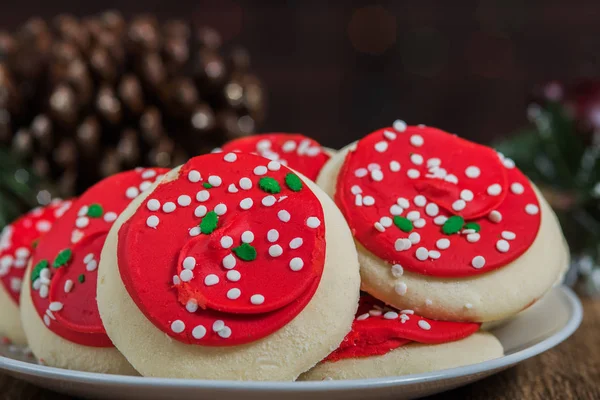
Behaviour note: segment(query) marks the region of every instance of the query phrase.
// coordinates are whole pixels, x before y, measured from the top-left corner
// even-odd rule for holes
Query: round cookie
[[[151,192],[136,199],[121,216],[111,230],[102,253],[97,297],[102,320],[112,341],[142,375],[157,377],[243,380],[294,380],[334,350],[350,330],[358,302],[360,281],[357,258],[350,230],[334,203],[312,182],[277,162],[247,153],[230,152],[199,156],[171,172]],[[169,207],[165,213],[164,206],[181,202],[186,206]]]
[[[279,161],[281,164],[286,165],[301,173],[311,180],[315,181],[319,173],[322,168],[334,153],[335,151],[322,147],[319,143],[312,139],[301,134],[281,133],[267,133],[238,139],[228,142],[220,149],[224,152],[253,152],[271,160]]]
[[[53,226],[49,232],[40,240],[27,271],[21,296],[21,313],[23,325],[31,350],[38,359],[47,365],[63,368],[94,372],[122,374],[135,374],[134,370],[114,347],[106,334],[98,312],[96,300],[97,270],[100,259],[100,254],[109,230],[119,215],[133,199],[146,190],[168,170],[159,168],[147,169],[142,168],[117,174],[103,180],[87,190]]]
[[[19,301],[25,269],[38,241],[45,233],[49,231],[56,219],[60,218],[71,206],[71,201],[63,201],[55,198],[48,206],[36,208],[19,218],[11,224],[6,226],[0,234],[0,309],[4,311],[0,315],[0,336],[17,345],[26,345],[27,343],[21,324],[19,308]]]
[[[361,379],[421,373],[462,366],[501,357],[503,353],[502,344],[490,333],[478,332],[479,324],[436,321],[415,315],[413,310],[397,310],[388,307],[368,294],[363,294],[352,330],[343,341],[340,347],[315,367],[301,376],[299,380],[352,379]]]
[[[381,129],[346,147],[333,157],[323,169],[317,182],[335,201],[345,216],[354,234],[358,249],[363,290],[398,308],[409,308],[426,317],[440,320],[485,322],[506,318],[528,307],[541,297],[563,274],[569,259],[568,249],[555,215],[539,192],[515,166],[513,162],[491,149],[459,138],[434,128],[422,126]]]

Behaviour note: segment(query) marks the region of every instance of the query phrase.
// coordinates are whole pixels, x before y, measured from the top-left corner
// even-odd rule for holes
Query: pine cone
[[[207,152],[230,139],[251,134],[262,120],[264,111],[264,95],[260,81],[249,72],[249,55],[242,49],[223,50],[219,33],[205,27],[195,27],[182,21],[169,21],[161,25],[152,16],[139,16],[127,23],[117,12],[106,12],[98,16],[80,20],[67,14],[56,17],[50,26],[41,19],[31,19],[13,34],[0,33],[0,144],[11,146],[14,152],[24,158],[41,177],[56,181],[57,194],[65,197],[78,194],[103,177],[138,165],[167,167],[174,166],[192,156]]]

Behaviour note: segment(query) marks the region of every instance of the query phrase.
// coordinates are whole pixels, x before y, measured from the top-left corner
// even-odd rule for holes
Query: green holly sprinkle
[[[104,212],[102,206],[99,204],[95,203],[90,205],[87,212],[87,216],[93,218],[101,218]]]
[[[458,216],[451,216],[444,224],[442,227],[442,230],[444,234],[449,235],[457,233],[460,231],[464,224],[464,220],[462,217]]]
[[[251,245],[247,243],[243,243],[243,244],[239,246],[232,249],[235,254],[236,254],[239,259],[246,261],[252,261],[256,259],[257,255],[256,249]]]
[[[36,239],[32,241],[31,245],[32,249],[36,249],[39,243],[39,239]]]
[[[409,232],[413,230],[414,227],[412,222],[406,218],[404,217],[398,216],[394,216],[393,221],[396,226],[401,230],[405,232]]]
[[[479,224],[474,222],[471,222],[464,225],[464,229],[470,229],[476,231],[474,232],[479,232],[481,228]]]
[[[58,268],[66,265],[70,260],[72,256],[72,252],[71,249],[67,248],[59,252],[55,259],[54,258],[53,266],[54,268]]]
[[[39,278],[42,270],[48,268],[49,264],[47,260],[43,259],[42,258],[35,266],[32,271],[31,277],[31,281],[34,282]]]
[[[288,173],[285,177],[285,182],[289,189],[296,192],[300,191],[302,189],[303,185],[301,180],[296,174],[292,173]]]
[[[279,184],[274,178],[268,177],[264,177],[260,179],[258,184],[260,189],[268,193],[275,194],[280,193],[281,189],[281,188]]]
[[[85,276],[86,275],[83,274],[79,275],[78,280],[80,283],[84,283],[85,281]]]
[[[202,219],[202,220],[199,226],[202,234],[209,234],[213,232],[217,227],[219,217],[218,216],[215,211],[209,211]]]
[[[204,182],[203,185],[204,188],[209,189],[213,188],[213,187],[210,183],[206,182]]]

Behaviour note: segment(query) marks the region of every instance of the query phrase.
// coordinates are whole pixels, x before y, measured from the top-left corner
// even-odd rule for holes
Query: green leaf
[[[48,268],[49,264],[47,260],[43,259],[42,258],[35,266],[32,271],[31,277],[31,281],[34,282],[39,278],[42,270]]]
[[[280,193],[281,189],[281,188],[279,184],[274,178],[268,177],[264,177],[260,179],[258,184],[260,189],[268,193],[275,194]]]
[[[247,243],[243,243],[243,244],[239,246],[232,249],[235,254],[236,254],[239,259],[246,261],[252,261],[256,259],[257,255],[256,249],[251,245]]]
[[[39,243],[39,238],[34,240],[33,240],[31,244],[32,249],[36,249]]]
[[[86,275],[83,274],[79,275],[78,280],[80,283],[84,283],[85,281],[85,276]]]
[[[405,232],[409,232],[413,230],[414,227],[412,222],[406,218],[404,217],[398,216],[394,216],[393,221],[396,226],[401,230]]]
[[[290,172],[285,177],[285,182],[289,189],[293,191],[297,192],[301,190],[303,186],[301,179],[295,174]]]
[[[447,235],[449,235],[457,233],[460,231],[464,224],[464,220],[462,217],[458,216],[451,216],[444,224],[442,228],[443,233]]]
[[[91,217],[92,218],[98,218],[102,217],[103,213],[103,209],[101,205],[96,203],[90,205],[87,212],[87,216]]]
[[[213,188],[212,184],[208,183],[209,182],[204,182],[203,185],[204,188],[209,189]]]
[[[200,225],[199,224],[200,229],[203,234],[209,234],[213,232],[217,227],[219,217],[218,216],[215,211],[209,211],[202,219]]]
[[[61,251],[60,251],[54,260],[53,265],[54,268],[58,268],[67,265],[70,260],[72,256],[72,250],[68,248]]]
[[[480,232],[481,227],[480,226],[478,223],[472,222],[468,222],[470,223],[465,224],[463,228],[466,229],[471,229],[476,231],[474,232]]]

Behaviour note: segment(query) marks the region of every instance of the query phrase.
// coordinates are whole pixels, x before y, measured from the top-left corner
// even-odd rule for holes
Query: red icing
[[[119,231],[118,257],[121,276],[128,292],[143,314],[159,329],[177,340],[185,343],[212,346],[236,345],[251,342],[269,335],[289,322],[307,305],[318,287],[325,261],[325,230],[321,204],[305,183],[300,191],[292,191],[285,183],[286,174],[296,175],[278,163],[247,153],[217,153],[194,158],[183,166],[176,181],[160,184]],[[198,234],[198,226],[206,216],[196,216],[196,207],[206,207],[200,215],[220,208],[224,204],[227,209],[219,218],[216,230],[209,234]],[[241,245],[245,231],[254,235],[250,245],[256,249],[256,260],[245,261],[231,250]],[[262,201],[270,195],[258,187],[259,180],[265,177],[274,178],[279,184],[282,192],[274,194],[276,202],[268,207]],[[192,199],[190,206],[178,206],[170,213],[165,213],[162,207],[168,202],[176,203],[183,194]],[[191,265],[193,278],[186,281],[184,263],[186,257],[193,257]],[[295,257],[303,261],[302,269],[292,270],[290,264]],[[151,228],[146,223],[151,215],[159,218],[158,226]],[[207,190],[202,186],[208,182],[214,182],[218,176],[222,183]],[[250,179],[253,187],[244,190],[240,182],[242,178]],[[208,275],[215,275],[220,282],[212,285],[205,284]],[[303,240],[299,248],[291,249],[290,244],[295,237]],[[241,205],[244,199],[252,199],[253,205],[245,211]],[[265,301],[255,305],[251,300],[255,294],[263,296]],[[273,257],[271,246],[280,246],[283,254]],[[289,222],[284,222],[277,216],[284,211],[290,214]],[[265,169],[268,164],[269,168],[263,176],[253,172],[259,166]],[[210,199],[200,201],[197,193],[209,192]],[[224,329],[212,329],[216,321],[223,321]],[[189,177],[199,172],[201,176],[197,182],[190,181]],[[157,211],[149,210],[157,200],[162,208]],[[308,227],[313,217],[319,221],[318,226]],[[230,298],[228,294],[237,294],[239,298]],[[224,161],[233,155],[233,162]],[[234,243],[229,247],[227,236]],[[277,237],[268,233],[274,229]]]
[[[11,224],[5,227],[0,236],[0,281],[7,292],[17,305],[20,299],[20,290],[24,273],[33,251],[34,243],[40,239],[45,233],[49,231],[53,223],[67,211],[71,205],[71,201],[64,201],[56,199],[49,205],[43,208],[39,207],[22,216]]]
[[[95,185],[84,193],[52,228],[49,234],[40,241],[32,261],[33,272],[40,261],[47,260],[49,264],[47,269],[51,275],[49,284],[44,284],[44,276],[27,283],[32,285],[32,297],[34,305],[40,317],[52,332],[70,341],[87,346],[100,347],[111,347],[112,343],[106,334],[99,315],[96,302],[97,265],[105,239],[115,219],[128,205],[137,193],[145,189],[157,179],[157,174],[163,174],[169,170],[156,168],[154,169],[139,169],[118,174],[104,180]],[[58,253],[69,248],[73,252],[66,265],[56,268],[52,265]],[[92,213],[98,208],[92,204],[102,206],[101,215]],[[61,309],[50,310],[58,305],[62,305]]]
[[[462,277],[480,274],[502,267],[523,254],[534,241],[540,226],[539,203],[530,183],[510,159],[506,159],[491,149],[462,139],[434,128],[422,127],[408,127],[403,133],[387,128],[376,131],[359,141],[355,150],[348,153],[338,177],[335,200],[347,219],[356,239],[371,252],[390,263],[399,264],[406,270],[420,274],[444,277]],[[436,217],[458,215],[464,218],[465,223],[474,222],[481,226],[479,235],[468,236],[466,232],[447,235],[442,232],[442,224],[435,221]],[[413,221],[414,229],[408,234],[384,217],[392,218],[400,212],[399,216],[408,218],[411,211],[417,211],[422,222]],[[425,206],[415,201],[417,195],[425,196],[427,204],[434,203],[440,209],[435,216],[429,215]],[[464,209],[453,209],[455,201],[460,200],[462,191],[471,192],[473,199],[465,202]],[[417,256],[417,251],[422,248],[420,252],[433,250],[433,256],[421,261]],[[467,176],[467,167],[479,167],[480,175],[475,178]],[[473,259],[479,256],[485,258],[485,266],[477,268],[473,266]],[[451,245],[446,249],[438,248],[438,239],[448,239]],[[421,237],[417,239],[414,234],[410,249],[401,239],[407,239],[414,231]],[[496,196],[487,193],[491,185],[498,185],[501,190]],[[501,222],[492,222],[496,212],[501,214]],[[509,250],[502,253],[496,246],[504,247],[508,242]],[[388,226],[376,226],[383,222]],[[434,168],[438,160],[442,163]]]
[[[382,355],[407,343],[416,342],[426,344],[438,344],[455,341],[465,338],[478,331],[480,324],[472,323],[437,321],[414,315],[411,310],[398,310],[388,307],[382,302],[366,294],[361,294],[357,316],[353,324],[352,329],[337,349],[326,358],[327,361],[337,361],[341,359]],[[396,313],[385,315],[389,312]]]
[[[242,138],[228,142],[222,148],[223,152],[239,151],[246,152],[254,152],[272,160],[277,160],[301,173],[310,179],[314,181],[324,165],[330,158],[329,154],[325,151],[319,143],[312,139],[300,134],[280,133],[269,133]]]

